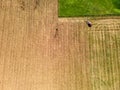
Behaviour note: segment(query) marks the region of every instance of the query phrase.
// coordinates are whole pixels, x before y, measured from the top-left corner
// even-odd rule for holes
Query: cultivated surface
[[[0,25],[0,90],[119,90],[120,80],[120,61],[119,63],[120,57],[120,24],[119,19],[101,19],[91,20],[93,27],[91,28],[88,27],[85,22],[86,19],[82,18],[58,18],[57,9],[57,0],[0,0],[0,18],[1,16]]]

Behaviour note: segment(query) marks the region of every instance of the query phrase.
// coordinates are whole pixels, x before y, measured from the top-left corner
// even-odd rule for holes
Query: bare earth
[[[89,18],[93,25],[90,29],[85,22],[86,18],[58,18],[57,11],[58,7],[57,0],[0,0],[0,18],[1,16],[0,25],[0,90],[119,90],[120,80],[120,60],[120,28],[120,17],[100,18]]]

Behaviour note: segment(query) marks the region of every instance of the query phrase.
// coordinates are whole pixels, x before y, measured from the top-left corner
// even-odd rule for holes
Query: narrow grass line
[[[87,61],[87,65],[85,66],[91,67],[89,66],[88,57],[89,59],[88,55],[89,51],[88,53],[88,46],[87,48],[88,42],[87,40],[89,39],[87,39],[88,35],[88,33],[86,29],[84,33],[86,33],[85,36],[84,36],[86,41],[85,42],[86,45],[84,46],[86,47],[85,50],[85,58],[87,59],[86,63]],[[90,88],[89,83],[89,78],[87,74],[89,74],[88,69],[87,67],[86,69],[87,73],[86,74],[87,78],[88,88],[86,89],[89,89]]]
[[[118,81],[118,85],[120,85],[120,75],[119,77],[120,73],[120,69],[119,62],[120,64],[119,59],[120,55],[119,57],[120,53],[119,52],[120,48],[120,44],[119,46],[120,42],[119,44],[120,40],[119,41],[120,38],[117,37],[118,36],[120,32],[116,32],[115,36],[116,44],[115,42],[116,46],[116,51],[117,49],[116,58],[116,66],[115,64],[116,68]],[[116,39],[118,38],[118,40]],[[120,37],[120,36],[119,35],[119,37]],[[120,90],[120,87],[119,88]],[[116,90],[117,90],[117,89],[116,88]]]
[[[113,41],[111,38],[111,33],[113,32],[108,32],[109,34],[108,33],[109,41],[111,42],[108,43],[109,47],[108,49],[110,49],[110,53],[109,62],[109,66],[110,70],[109,71],[111,72],[108,73],[109,77],[109,78],[108,82],[110,79],[110,84],[109,82],[107,83],[111,85],[110,86],[114,84],[113,77],[113,53],[112,55],[113,50],[112,46],[109,44],[114,42]],[[113,88],[113,87],[112,86],[112,88]]]
[[[110,37],[108,32],[106,32],[106,39],[105,43],[106,51],[106,55],[107,61],[106,59],[107,63],[106,65],[107,71],[107,75],[108,79],[106,80],[105,78],[107,85],[109,81],[110,84],[112,82],[108,80],[112,79],[110,77],[112,76],[109,74],[111,69],[110,68],[110,58],[111,60],[110,55],[110,50],[109,52],[110,48],[109,45],[110,41]]]
[[[104,36],[102,35],[104,35],[103,32],[100,32],[100,37],[102,38],[100,42],[100,50],[101,50],[100,54],[102,54],[101,57],[101,65],[101,67],[103,63],[104,64],[104,62],[103,61],[105,60],[102,60],[103,58],[102,57],[104,57],[104,50],[103,39]],[[104,75],[104,73],[101,73],[101,77]],[[101,83],[103,82],[101,80],[103,79],[101,78],[100,79]],[[103,70],[102,67],[101,69]],[[103,53],[101,53],[102,51]],[[101,88],[102,90],[102,87]]]
[[[96,50],[95,48],[96,56],[95,55],[96,59],[95,59],[97,63],[98,75],[98,83],[99,85],[98,86],[99,90],[100,90],[101,86],[100,83],[101,83],[99,79],[100,77],[101,79],[100,74],[100,68],[99,61],[100,63],[99,59],[98,54],[99,56],[98,47],[99,47],[98,42],[98,37],[99,36],[95,35],[95,40],[96,48],[95,46]],[[97,32],[97,34],[98,34],[98,33]],[[96,87],[96,89],[97,89],[97,88]]]
[[[72,61],[73,65],[72,63],[73,67],[72,65],[74,71],[74,76],[71,78],[74,78],[75,81],[73,85],[74,85],[76,90],[77,90],[77,87],[79,83],[77,82],[77,78],[79,80],[78,74],[77,76],[79,69],[78,71],[74,69],[77,69],[79,67],[77,65],[79,64],[75,62],[77,61],[75,61],[78,56],[77,54],[77,56],[73,56],[72,59]],[[74,39],[72,39],[72,44],[73,42],[75,46],[76,42],[76,38],[74,42]],[[76,26],[75,28],[73,24],[72,31],[75,29],[76,29]],[[75,53],[71,51],[72,54],[70,55],[73,55]],[[73,37],[75,35],[73,34],[70,36]],[[70,72],[71,74],[71,76],[73,72]],[[75,49],[77,49],[76,47]],[[68,28],[68,30],[69,30],[69,29]],[[71,67],[70,66],[70,68],[71,68]],[[71,88],[72,88],[72,87],[71,86]]]
[[[89,45],[88,38],[88,30],[86,28],[84,34],[85,32],[85,39],[86,41],[85,42],[86,46],[85,51],[85,55],[87,60],[86,64],[87,62],[87,66],[86,67],[88,66],[88,68],[86,68],[86,69],[87,73],[85,74],[90,74],[89,73],[89,69],[87,69],[91,67],[90,66],[89,62],[90,64],[89,59],[89,52],[90,54],[88,46]],[[90,77],[87,75],[85,75],[89,78],[87,78],[88,88],[86,89],[91,89],[90,84]]]
[[[79,86],[78,88],[78,84],[79,84],[81,83],[77,82],[77,80],[79,77],[78,78],[78,74],[77,70],[73,70],[75,71],[74,79],[75,77],[75,89],[78,90]],[[77,26],[76,30],[77,30],[76,34],[77,33],[75,38],[75,45],[77,43],[78,39],[79,38],[76,38],[80,36],[77,36],[78,34],[78,30],[79,30]],[[74,69],[78,68],[77,67],[77,63],[80,63],[78,61],[74,61],[75,65],[74,64]],[[80,58],[78,54],[76,57],[76,58]],[[79,51],[79,47],[77,50],[77,54]],[[72,37],[73,37],[73,36],[72,35]],[[76,60],[76,59],[75,58],[75,60]],[[81,86],[81,85],[80,84],[80,86]]]
[[[118,55],[117,54],[118,54],[118,51],[117,48],[118,48],[118,45],[117,45],[117,37],[116,37],[117,33],[115,32],[115,39],[114,40],[115,40],[115,49],[116,49],[116,51],[114,57],[116,59],[114,61],[115,61],[115,65],[114,65],[114,72],[116,70],[116,74],[119,75],[117,74],[118,73],[118,68],[117,68],[117,65],[118,65],[117,60],[118,60]],[[114,90],[116,90],[116,88],[115,85],[114,85]],[[117,77],[115,78],[115,81]],[[114,84],[115,84],[115,83]]]
[[[83,82],[80,81],[78,82],[76,82],[77,85],[76,85],[76,90],[79,90],[79,89],[83,88]],[[77,35],[75,40],[76,43],[78,41],[79,43],[81,42],[79,42],[80,40],[79,28],[77,24],[77,28],[76,29],[77,30],[77,34],[76,34]],[[77,52],[81,52],[81,50],[80,49],[81,47],[79,46],[79,48]],[[82,60],[81,56],[78,56],[78,58],[81,58],[80,60]],[[81,67],[82,67],[82,64],[78,61],[78,63],[80,63]],[[78,78],[76,78],[76,81],[78,80]],[[81,80],[79,76],[79,80]],[[78,86],[78,84],[80,84],[80,86]],[[82,73],[82,70],[81,70],[81,73]],[[79,74],[77,76],[78,77]],[[79,83],[77,84],[77,83]],[[75,62],[76,62],[76,61]],[[77,73],[77,72],[76,72]]]
[[[100,46],[101,44],[100,38],[102,37],[100,37],[101,33],[100,31],[98,38],[98,49],[99,59],[98,57],[99,65],[99,69],[100,73],[99,71],[100,76],[99,74],[100,78],[99,80],[100,84],[100,90],[102,89],[102,75],[103,73],[101,71],[101,63],[102,61],[101,56],[101,52],[102,46]]]
[[[118,50],[119,52],[118,48],[119,46],[117,38],[118,40],[117,35],[118,32],[115,32],[115,46],[116,50],[115,57],[115,63],[114,70],[116,70],[116,72],[117,76],[119,72],[118,68],[119,70],[118,65],[119,67],[119,61],[118,63],[119,57],[118,59],[119,55],[119,54]],[[120,77],[118,76],[115,78],[115,80]],[[117,90],[117,87],[115,87],[116,89],[114,90]],[[118,81],[119,81],[119,80],[118,79]],[[117,82],[117,81],[116,80],[116,82]],[[119,83],[119,85],[120,85],[120,84]]]
[[[91,49],[91,45],[92,47],[91,42],[91,32],[88,32],[88,35],[89,39],[88,37],[89,43],[89,50],[90,54],[89,52],[90,64],[90,75],[91,87],[92,90],[94,89],[92,79],[93,81],[92,77],[93,73],[92,75],[92,66],[91,68],[92,62],[92,58],[91,60],[92,57],[91,52],[92,54]]]
[[[114,86],[114,79],[113,74],[114,70],[113,67],[114,69],[113,65],[114,61],[113,63],[114,54],[113,56],[114,50],[114,46],[110,44],[112,43],[113,44],[114,43],[112,39],[112,33],[113,31],[110,32],[108,32],[109,34],[108,33],[109,37],[109,41],[111,41],[107,44],[109,44],[109,50],[110,48],[109,54],[110,52],[109,63],[109,70],[110,68],[109,72],[110,71],[108,75],[109,75],[109,78],[108,83],[111,87],[113,90]],[[110,81],[109,82],[109,80],[110,80]]]
[[[92,58],[91,60],[92,57],[91,52],[92,54],[91,49],[91,45],[92,47],[91,43],[91,39],[92,41],[91,36],[91,32],[89,32],[89,49],[90,61],[90,81],[93,80],[92,74],[93,75],[91,64],[92,66]],[[91,82],[91,90],[93,90],[94,89],[93,84],[93,82]]]
[[[92,52],[92,72],[93,76],[92,74],[93,78],[93,90],[96,90],[95,85],[95,78],[94,67],[94,63],[96,58],[94,57],[96,56],[93,49],[94,48],[94,44],[92,44],[91,50]],[[91,43],[96,43],[95,42],[95,37],[94,39],[95,35],[94,37],[94,32],[92,32],[92,40],[93,42]]]
[[[116,37],[117,33],[116,33],[117,31],[113,31],[113,33],[115,33],[115,35],[114,35],[114,39],[113,39],[113,48],[114,48],[115,52],[113,52],[113,62],[115,62],[113,63],[113,73],[112,74],[114,78],[113,78],[114,80],[113,81],[115,82],[113,84],[114,84],[113,89],[116,90],[115,84],[116,84],[116,78],[117,78],[116,75],[118,71],[118,68],[116,66],[118,65],[118,63],[116,63],[118,59],[118,57],[117,54],[118,52],[117,52],[117,45],[116,44],[118,44],[116,42],[117,41],[117,37]],[[115,72],[115,74],[114,73]],[[115,75],[115,76],[114,76]]]
[[[84,70],[83,71],[85,70],[84,75],[85,78],[86,76],[85,81],[86,83],[88,78],[87,77],[87,72],[86,74],[87,70],[86,66],[84,65],[83,65]],[[84,56],[84,60],[83,63],[85,64],[86,62],[86,53],[84,48],[82,48],[82,51],[84,52],[82,52]],[[83,39],[86,39],[85,35],[85,31],[87,30],[84,31],[83,31],[80,33],[84,35],[81,35],[85,38]],[[87,87],[84,87],[85,90],[87,90]],[[83,29],[84,30],[84,26],[82,27]],[[87,41],[83,42],[86,43],[86,42]],[[86,48],[86,45],[85,46]],[[84,84],[85,84],[85,83],[84,82]]]
[[[100,35],[101,37],[101,31],[98,36],[98,51],[97,49],[99,57],[98,59],[99,63],[99,67],[100,75],[99,74],[100,78],[99,80],[100,84],[99,83],[100,87],[100,90],[101,90],[102,86],[101,85],[102,81],[101,83],[102,74],[104,73],[101,73],[101,61],[102,63],[101,56],[101,51],[102,47],[101,49],[101,44],[100,37],[101,39]]]
[[[118,75],[120,75],[120,74],[120,35],[118,39],[119,41],[117,41],[117,46],[118,44],[117,48],[118,52],[117,54],[118,58],[118,64],[117,62],[118,66],[117,65],[118,69]],[[120,76],[119,76],[118,80],[119,78],[119,84],[117,85],[120,85]],[[118,33],[119,35],[120,33],[120,32]],[[119,88],[120,90],[120,87]]]
[[[109,36],[108,38],[107,33],[107,31],[105,31],[105,43],[104,41],[105,45],[105,56],[106,54],[105,58],[106,56],[105,62],[106,60],[105,64],[106,62],[105,68],[106,66],[106,70],[107,82],[110,78],[109,73],[109,58],[108,54],[109,56],[108,52],[108,48],[107,44]],[[105,81],[106,83],[106,79],[105,77]]]
[[[104,78],[103,76],[101,80],[103,81],[104,86],[107,85],[106,82],[106,78],[108,78],[107,67],[107,62],[106,64],[107,60],[107,54],[106,41],[105,43],[106,39],[106,36],[107,38],[106,33],[106,27],[104,32],[100,31],[102,32],[102,45],[101,50],[103,48],[102,52],[103,54],[102,61],[103,59],[102,63],[103,61],[103,67],[102,65],[103,73]],[[103,39],[103,37],[104,37],[104,38]]]
[[[104,53],[102,53],[104,49],[103,49],[103,35],[104,35],[103,32],[100,32],[100,38],[102,38],[102,39],[99,39],[100,40],[99,42],[100,42],[100,53],[98,53],[103,55],[100,55],[100,60],[101,60],[101,63],[100,64],[102,64],[100,66],[102,66],[104,62],[103,62],[104,60],[101,60],[101,59],[103,59],[103,58],[101,58],[101,57],[104,57]],[[104,73],[102,73],[103,72],[103,68],[101,73],[101,77],[103,77],[104,76]],[[102,84],[102,78],[100,79]],[[102,90],[102,88],[100,90]],[[101,41],[102,40],[102,41]]]
[[[91,87],[92,85],[92,90],[96,90],[94,88],[94,79],[93,74],[94,76],[93,67],[93,61],[94,63],[93,58],[93,49],[92,51],[93,45],[92,46],[93,42],[92,44],[93,38],[93,32],[89,32],[90,37],[89,35],[89,37],[90,41],[89,39],[90,43],[90,47],[89,45],[90,49],[90,55],[91,67],[91,81],[92,81],[91,85],[92,83]]]
[[[97,57],[97,48],[98,46],[97,46],[97,35],[95,34],[95,32],[93,34],[94,34],[94,55],[93,56],[94,56],[94,63],[93,63],[95,65],[96,64],[95,70],[97,68],[97,73],[96,73],[96,71],[94,70],[94,72],[95,72],[94,75],[95,75],[95,80],[96,80],[96,78],[98,78],[99,77],[99,63],[98,63],[98,57]],[[99,86],[97,86],[98,84],[101,85],[99,84],[99,80],[96,81],[96,83],[95,83],[95,81],[94,82],[95,83],[95,89],[97,89],[97,88],[100,89],[100,87]],[[93,66],[94,67],[94,66]],[[96,75],[97,74],[97,75]],[[96,83],[97,83],[97,84]]]
[[[118,75],[119,75],[119,43],[118,43],[118,37],[117,36],[118,36],[118,32],[115,32],[115,48],[116,48],[116,53],[115,53],[115,66],[114,65],[115,69],[114,70],[116,70],[116,74],[117,74],[116,80],[120,77]],[[117,87],[116,87],[116,90],[117,90]],[[120,79],[118,81],[120,80]],[[118,82],[116,81],[116,82]],[[120,84],[119,84],[120,85]]]
[[[78,89],[78,84],[79,84],[79,82],[77,82],[77,78],[79,80],[79,77],[78,77],[78,71],[76,70],[75,69],[79,68],[77,67],[78,63],[80,62],[76,61],[76,58],[79,58],[79,55],[75,56],[73,60],[74,66],[73,67],[74,67],[74,71],[75,71],[74,78],[75,79],[75,82],[74,82],[75,88],[77,90]],[[75,42],[74,39],[73,40],[72,42],[74,42],[75,43],[75,47],[76,47],[77,39],[76,37],[79,37],[77,36],[75,37]],[[74,27],[74,28],[72,28],[72,30],[78,30],[78,27]],[[72,38],[74,36],[74,34],[71,35]],[[78,51],[76,50],[78,54]],[[77,49],[77,48],[74,48]],[[78,49],[78,50],[80,50]],[[78,32],[77,32],[78,33]]]
[[[99,74],[98,75],[99,75],[99,79],[98,80],[99,80],[99,88],[101,90],[101,88],[102,86],[101,86],[101,67],[100,64],[101,64],[101,60],[100,60],[100,53],[99,52],[101,52],[99,51],[101,49],[99,45],[100,44],[100,40],[99,39],[100,38],[99,34],[100,35],[100,33],[98,33],[99,35],[97,36],[97,43],[96,44],[98,44],[96,45],[97,46],[97,60],[98,60],[98,70],[99,70]],[[100,49],[99,49],[100,48]]]
[[[102,53],[103,51],[102,63],[103,61],[103,67],[102,65],[103,69],[102,67],[103,71],[104,78],[103,78],[101,79],[103,84],[107,85],[106,84],[104,79],[105,77],[106,79],[107,75],[106,69],[107,71],[106,65],[107,67],[106,62],[107,58],[106,57],[106,46],[105,48],[106,44],[105,42],[104,42],[106,38],[105,33],[106,35],[106,31],[100,33],[102,33],[102,43],[101,50],[103,47]],[[104,37],[104,38],[103,39],[103,37]]]
[[[106,32],[101,32],[100,38],[101,37],[102,38],[100,42],[101,42],[100,49],[101,49],[101,53],[99,54],[103,54],[101,56],[102,61],[101,62],[101,67],[102,67],[104,68],[101,68],[103,73],[102,74],[102,78],[105,77],[106,79],[106,72],[104,71],[106,67],[105,66],[105,61],[104,63],[105,59],[103,58],[106,58],[105,53],[105,44],[104,41],[105,37],[104,33]],[[102,81],[101,79],[102,83],[104,83],[103,80]],[[100,89],[102,90],[102,88]],[[103,66],[104,66],[105,67],[103,67]]]
[[[119,50],[118,55],[119,55],[118,60],[120,60],[120,36],[119,37],[119,41],[118,46],[119,44],[118,48],[118,52]],[[119,64],[118,67],[119,71],[118,69],[119,73],[118,75],[120,75],[120,66]],[[118,80],[119,78],[119,84],[117,84],[120,85],[120,80],[120,76],[119,76]],[[117,62],[120,64],[120,61]],[[120,88],[120,86],[119,86],[119,90]],[[118,33],[120,34],[120,32]]]
[[[94,31],[92,34],[92,38],[93,40],[92,41],[94,41],[94,42],[91,43],[93,43],[91,50],[92,52],[92,69],[93,75],[91,76],[94,76],[93,79],[93,84],[94,90],[96,89],[95,86],[95,79],[94,81],[95,77],[95,76],[94,73],[95,75],[94,70],[94,63],[96,59],[95,56],[97,55],[95,54],[93,48],[95,47],[93,46],[95,42],[96,41],[95,40]]]

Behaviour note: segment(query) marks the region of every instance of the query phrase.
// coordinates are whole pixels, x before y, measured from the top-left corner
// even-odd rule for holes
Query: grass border
[[[65,15],[67,16],[62,16],[58,15],[58,17],[102,17],[106,16],[104,17],[115,16],[120,16],[120,14],[106,14],[104,15],[80,15],[76,16],[78,15],[73,16],[69,16]]]

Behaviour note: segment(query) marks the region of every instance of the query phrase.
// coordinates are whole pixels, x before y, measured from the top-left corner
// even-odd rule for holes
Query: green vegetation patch
[[[64,17],[69,16],[67,17],[72,16],[91,16],[95,15],[93,16],[106,15],[120,15],[120,1],[118,0],[59,0],[59,16],[63,17],[66,16]]]

